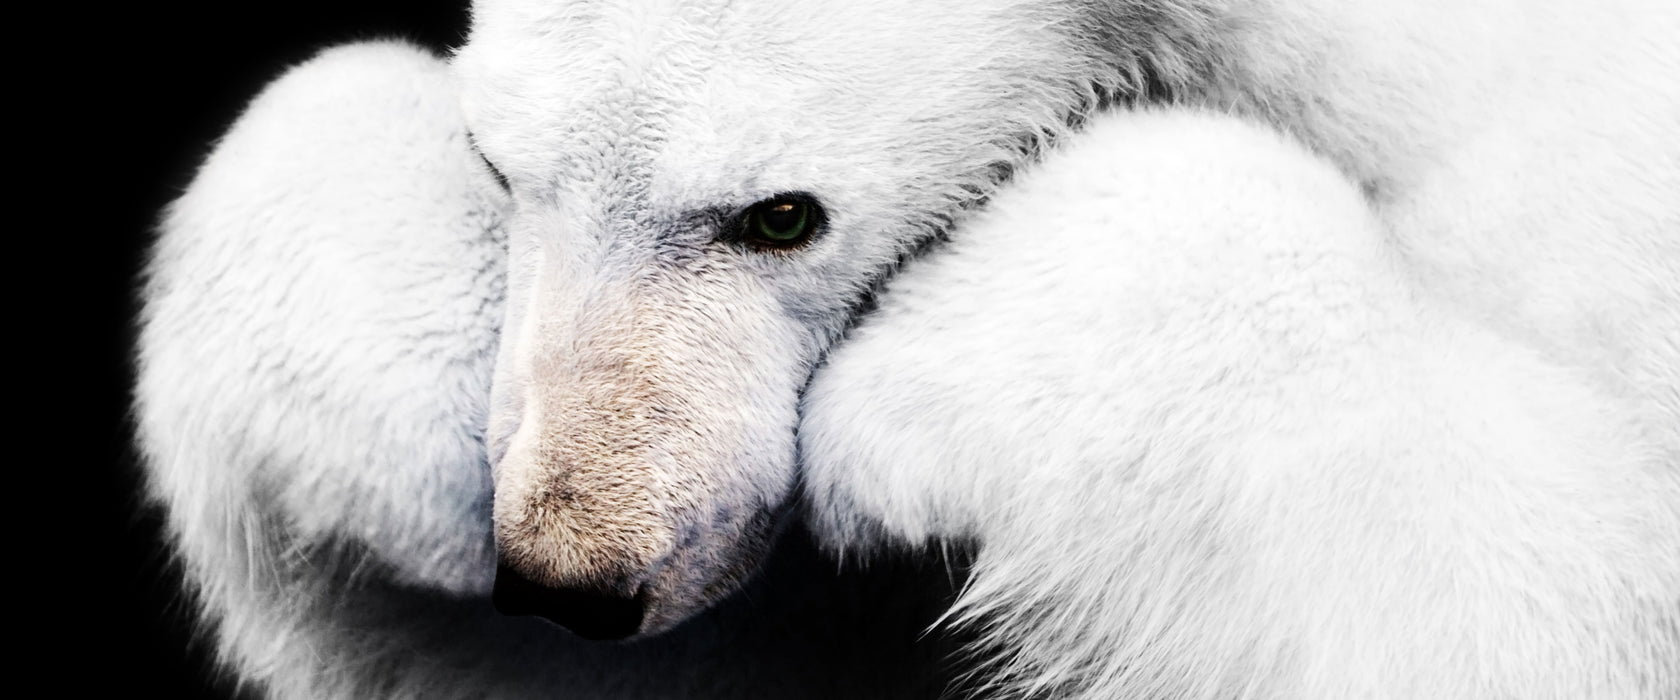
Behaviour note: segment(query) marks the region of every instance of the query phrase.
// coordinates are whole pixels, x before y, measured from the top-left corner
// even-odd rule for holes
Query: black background
[[[352,2],[68,4],[51,16],[15,17],[14,35],[25,35],[10,53],[9,112],[24,160],[25,189],[12,189],[12,210],[24,212],[22,231],[13,231],[13,308],[28,318],[8,345],[23,356],[12,367],[42,367],[21,378],[38,389],[31,402],[13,402],[27,418],[12,421],[12,438],[32,457],[12,467],[30,477],[14,495],[15,566],[7,573],[24,623],[5,626],[26,650],[23,677],[38,677],[55,696],[230,697],[234,689],[216,680],[204,645],[194,646],[176,572],[159,544],[159,515],[141,506],[127,419],[135,283],[159,211],[187,186],[198,163],[263,84],[327,46],[361,39],[402,37],[442,50],[461,43],[467,26],[467,1],[360,0]]]

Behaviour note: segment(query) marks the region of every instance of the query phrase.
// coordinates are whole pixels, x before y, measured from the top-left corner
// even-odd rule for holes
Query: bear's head
[[[493,393],[489,451],[495,474],[495,525],[502,562],[498,595],[534,588],[549,600],[530,607],[590,636],[623,637],[658,633],[733,591],[765,554],[796,485],[795,429],[801,390],[810,373],[899,260],[941,234],[1015,168],[1111,94],[1137,94],[1148,66],[1089,50],[1117,21],[1090,22],[1088,3],[951,0],[920,2],[721,1],[573,2],[491,1],[474,3],[472,36],[454,60],[473,139],[512,192],[508,312]]]

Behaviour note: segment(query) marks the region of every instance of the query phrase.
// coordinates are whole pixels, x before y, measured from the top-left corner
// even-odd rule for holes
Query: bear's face
[[[1036,138],[1059,133],[1078,104],[1089,104],[1090,72],[1048,13],[1018,2],[655,2],[602,4],[509,0],[475,3],[473,35],[454,60],[473,138],[511,190],[509,311],[495,385],[489,439],[496,480],[495,526],[504,562],[535,582],[639,597],[646,609],[638,634],[661,631],[732,591],[756,567],[794,486],[798,397],[811,371],[869,293],[904,254],[948,227],[1012,168],[1031,157]],[[756,204],[782,197],[810,207],[810,235],[789,246],[755,238],[743,223]]]

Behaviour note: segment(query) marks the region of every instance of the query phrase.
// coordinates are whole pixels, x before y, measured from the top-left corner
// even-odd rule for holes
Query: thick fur
[[[285,698],[470,697],[685,698],[789,697],[936,697],[948,682],[940,659],[955,647],[927,630],[952,592],[945,570],[904,564],[839,575],[797,534],[747,595],[700,616],[658,640],[629,645],[588,644],[547,623],[496,615],[486,595],[495,569],[490,524],[490,484],[482,437],[504,282],[503,193],[469,146],[451,77],[443,61],[405,45],[373,44],[333,49],[270,85],[219,144],[186,195],[171,208],[149,266],[139,357],[138,430],[154,499],[163,505],[188,584],[227,672],[264,696]]]
[[[1166,102],[1236,113],[1293,136],[1356,183],[1420,290],[1565,367],[1592,374],[1597,388],[1620,399],[1663,454],[1680,454],[1680,263],[1680,83],[1680,7],[1666,0],[1501,2],[1334,0],[957,0],[556,2],[489,0],[475,4],[472,38],[456,57],[467,121],[484,153],[511,183],[509,310],[490,409],[489,446],[497,487],[494,517],[504,560],[533,580],[650,600],[641,634],[657,632],[735,587],[762,553],[771,522],[793,492],[797,396],[805,378],[900,260],[941,237],[960,235],[961,221],[1011,173],[1112,105]],[[810,194],[828,213],[825,231],[800,249],[768,254],[733,237],[729,224],[754,202],[788,191]]]
[[[1274,133],[1224,117],[1148,112],[1104,117],[1005,190],[936,256],[914,262],[887,287],[879,307],[831,356],[808,390],[801,439],[817,527],[840,541],[960,539],[978,542],[980,558],[952,618],[984,629],[996,655],[982,687],[1011,694],[1093,698],[1673,698],[1680,691],[1680,472],[1629,398],[1427,294],[1359,192],[1328,163]]]
[[[410,615],[371,600],[337,598],[382,579],[434,595],[482,595],[493,556],[534,583],[646,601],[639,636],[671,631],[741,586],[760,565],[798,484],[796,431],[844,433],[851,420],[839,409],[830,427],[799,412],[808,377],[902,262],[941,240],[962,241],[967,220],[1014,174],[1115,107],[1160,102],[1239,115],[1290,137],[1331,163],[1361,196],[1409,303],[1461,320],[1490,354],[1455,356],[1449,366],[1498,365],[1522,353],[1605,412],[1575,426],[1612,452],[1643,453],[1671,475],[1680,463],[1680,152],[1679,7],[1658,0],[1426,3],[1175,0],[675,1],[616,2],[492,0],[475,4],[472,37],[450,64],[398,69],[399,80],[329,61],[280,81],[230,134],[164,227],[148,288],[139,393],[141,440],[191,573],[237,665],[284,694],[371,694],[424,687],[459,664],[392,660]],[[847,451],[819,455],[807,440],[821,537],[843,550],[935,535],[973,538],[995,563],[1010,547],[966,526],[963,502],[921,490],[912,466],[895,504],[842,496]],[[1069,646],[1019,643],[1001,678],[1070,694],[1173,669],[1118,652],[1101,663]],[[753,203],[788,191],[809,194],[827,212],[825,230],[799,249],[768,253],[743,241],[731,225]],[[492,632],[438,642],[484,670],[440,687],[463,689],[489,678],[525,679],[483,638],[534,650]],[[1002,639],[1027,640],[1048,616],[1001,594],[990,614]],[[1262,688],[1276,667],[1241,654],[1207,683]],[[972,461],[948,478],[965,495],[990,489]],[[467,131],[509,186],[501,192],[468,149]],[[1333,449],[1341,435],[1303,432],[1301,450]],[[389,653],[315,655],[371,643]],[[1132,410],[1092,392],[1089,409]],[[1543,643],[1510,658],[1547,658]]]

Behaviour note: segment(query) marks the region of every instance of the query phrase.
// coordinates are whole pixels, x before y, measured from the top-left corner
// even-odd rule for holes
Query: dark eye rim
[[[731,237],[755,249],[767,251],[790,251],[804,246],[825,232],[828,220],[826,211],[818,198],[807,192],[786,192],[774,195],[749,205],[733,218]],[[770,239],[754,235],[755,221],[760,211],[765,208],[788,203],[798,203],[807,207],[807,224],[801,236],[784,240]]]

